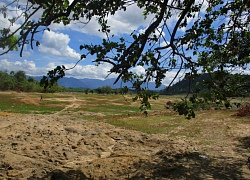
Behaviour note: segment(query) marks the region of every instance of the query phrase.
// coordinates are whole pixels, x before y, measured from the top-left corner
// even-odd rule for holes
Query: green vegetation
[[[125,96],[110,94],[111,95],[94,94],[74,93],[38,93],[33,92],[28,93],[22,92],[23,93],[13,92],[1,92],[0,95],[1,102],[0,103],[0,110],[3,111],[19,113],[49,113],[49,114],[61,111],[65,109],[68,111],[76,112],[81,111],[93,113],[97,113],[105,115],[112,115],[123,114],[136,113],[140,112],[138,108],[138,103],[134,103],[132,100],[132,96],[124,97]],[[73,104],[72,106],[66,107],[71,104]]]
[[[87,94],[91,94],[95,93],[100,94],[126,94],[130,93],[130,94],[134,92],[132,91],[131,91],[126,87],[113,89],[109,86],[104,86],[100,87],[96,88],[98,89],[82,88],[75,88],[69,87],[71,88],[66,88],[65,87],[64,92],[79,92]]]
[[[89,1],[75,0],[70,3],[68,0],[58,1],[39,1],[27,0],[27,3],[22,4],[13,0],[8,5],[0,7],[0,13],[7,19],[8,12],[13,10],[12,6],[16,6],[16,10],[22,9],[25,16],[18,16],[8,20],[10,25],[0,30],[0,47],[5,49],[0,55],[5,54],[12,50],[20,48],[20,56],[22,56],[24,48],[28,43],[33,50],[33,45],[40,46],[37,34],[46,30],[50,31],[50,26],[54,23],[61,23],[66,26],[72,23],[86,23],[96,20],[99,26],[98,30],[106,37],[98,44],[89,43],[80,45],[81,54],[81,58],[76,65],[83,59],[90,59],[98,65],[104,63],[111,65],[109,72],[118,74],[117,78],[114,83],[118,82],[120,79],[126,82],[130,81],[137,94],[136,98],[143,99],[141,105],[142,110],[151,109],[149,98],[155,98],[154,94],[148,92],[147,88],[143,88],[141,84],[154,80],[158,88],[161,85],[168,72],[174,72],[175,74],[171,80],[171,85],[182,72],[187,79],[196,78],[205,73],[213,76],[208,83],[207,93],[196,91],[198,97],[204,95],[204,101],[208,100],[214,103],[217,101],[223,101],[226,105],[228,96],[235,96],[235,89],[238,92],[246,91],[249,87],[249,81],[246,83],[241,75],[249,71],[250,55],[249,4],[248,0],[222,1],[223,0],[203,1],[187,0],[182,3],[178,0],[168,1],[150,1],[146,0],[132,1],[120,0]],[[125,36],[113,34],[112,27],[110,26],[109,17],[121,11],[126,11],[132,5],[143,10],[140,17],[149,18],[148,23],[143,31],[137,27]],[[68,69],[64,65],[56,67],[54,70],[49,71],[42,81],[45,87],[49,87],[60,78],[64,77],[65,73]],[[185,98],[182,105],[176,106],[177,111],[189,118],[195,117],[194,110],[189,104]],[[144,75],[134,72],[130,69],[141,66],[146,70]],[[15,22],[19,22],[21,17],[26,19],[14,32],[11,29]],[[235,68],[240,74],[233,76],[230,75]],[[110,89],[106,89],[106,93],[110,93]],[[196,101],[189,101],[192,103]]]
[[[23,71],[18,71],[16,72],[12,71],[9,73],[6,71],[0,71],[0,91],[9,91],[28,92],[44,92],[45,90],[40,86],[40,82],[36,81],[33,77],[27,77],[25,72]],[[48,92],[59,92],[63,91],[64,88],[59,86],[55,83],[54,86],[46,90]]]
[[[157,114],[159,115],[146,116],[148,117],[144,116],[132,117],[128,116],[125,118],[112,119],[108,119],[107,122],[113,125],[128,129],[136,130],[139,131],[152,134],[157,133],[169,133],[175,128],[183,124],[183,121],[186,121],[182,117],[174,115],[169,115],[171,114],[166,115],[162,114]]]
[[[91,121],[103,121],[119,127],[135,130],[147,133],[167,133],[171,136],[200,136],[203,130],[199,127],[208,126],[212,127],[216,126],[217,119],[221,119],[234,118],[236,122],[238,117],[242,115],[242,111],[249,112],[249,106],[243,106],[245,109],[236,109],[236,106],[232,109],[226,109],[225,106],[222,110],[210,109],[199,111],[196,113],[197,118],[192,121],[187,121],[184,119],[171,109],[166,109],[165,105],[167,101],[177,102],[180,98],[180,96],[161,96],[160,99],[151,101],[153,107],[151,111],[149,111],[147,116],[139,111],[138,107],[140,104],[140,100],[132,101],[133,95],[127,95],[125,96],[112,94],[108,95],[97,94],[71,93],[56,93],[52,94],[46,93],[28,93],[6,92],[1,92],[0,95],[1,102],[0,103],[0,112],[3,111],[13,113],[21,113],[28,114],[32,113],[43,114],[50,114],[57,113],[60,115],[69,115]],[[207,122],[199,120],[207,118],[212,119]],[[249,114],[245,117],[239,117],[243,120],[249,118]],[[44,96],[42,100],[40,100],[40,95]],[[233,99],[237,102],[240,99]]]
[[[189,78],[191,77],[186,77],[182,79],[178,82],[169,87],[168,91],[164,90],[160,90],[160,94],[176,95],[181,94],[187,95],[185,94],[191,94],[200,92],[201,95],[202,93],[204,98],[205,96],[203,95],[208,94],[208,91],[212,91],[216,89],[215,88],[211,88],[212,84],[210,84],[217,74],[201,74],[200,76]],[[223,96],[232,97],[241,97],[250,96],[250,90],[249,92],[250,86],[250,75],[229,74],[224,74],[225,81],[224,88],[229,90],[224,92]],[[242,86],[236,86],[234,87],[233,85],[238,83],[242,84],[240,85]],[[236,82],[240,80],[242,82]],[[213,98],[216,99],[216,97]]]
[[[115,100],[114,99],[114,95],[123,94],[123,95],[137,93],[132,91],[131,91],[126,87],[119,89],[111,89],[111,87],[107,86],[100,87],[95,90],[91,89],[69,88],[64,88],[59,86],[55,83],[52,87],[48,89],[44,89],[40,87],[40,83],[31,77],[27,78],[24,71],[13,72],[8,73],[5,71],[0,71],[0,90],[8,91],[9,90],[32,92],[58,92],[62,91],[69,92],[81,92],[85,99],[87,95],[90,101],[88,106],[80,106],[76,108],[72,111],[84,110],[94,113],[101,112],[105,115],[124,114],[128,114],[132,112],[137,112],[139,106],[141,111],[148,112],[144,105],[148,101],[149,101],[148,96],[137,95],[132,99],[135,101],[140,100],[140,104],[137,103],[138,107],[131,107],[132,102],[124,101],[125,103],[121,103],[121,98],[118,102],[111,102],[104,96],[106,98],[100,98],[100,96],[98,100],[90,100],[95,96],[90,96],[96,93],[102,95],[106,94],[111,101]],[[200,76],[196,79],[189,80],[185,79],[181,81],[170,87],[169,92],[173,94],[180,93],[178,94],[187,93],[191,93],[186,98],[182,97],[182,102],[175,99],[175,103],[173,105],[174,110],[179,112],[179,115],[185,115],[189,119],[196,117],[194,111],[211,108],[220,109],[224,107],[229,108],[233,105],[231,103],[227,98],[227,101],[217,101],[217,96],[212,100],[216,103],[211,103],[211,96],[206,99],[205,93],[209,90],[200,85],[210,77],[207,73],[206,75]],[[249,93],[245,86],[242,89],[234,90],[235,95],[247,97]],[[28,110],[36,111],[36,106],[25,105],[19,108],[16,112],[20,112]],[[157,103],[155,104],[153,100],[148,103],[148,108],[150,107],[151,110],[157,109]],[[249,84],[249,76],[243,76],[246,86],[250,85]],[[204,96],[198,97],[197,88],[203,93]],[[51,97],[50,104],[53,104],[53,94],[48,94],[47,97]],[[155,92],[148,91],[147,93],[154,94]],[[156,95],[154,99],[159,98]],[[64,98],[68,98],[67,97],[66,93]],[[160,94],[164,94],[164,92],[160,92]],[[1,107],[5,110],[7,108]],[[152,102],[154,105],[151,106]],[[8,103],[5,104],[8,106]],[[58,102],[54,102],[55,104]]]
[[[126,97],[119,95],[111,94],[107,95],[99,94],[88,94],[88,95],[81,93],[73,93],[75,94],[73,95],[77,97],[78,106],[76,107],[69,108],[69,110],[74,111],[81,111],[93,113],[98,113],[104,115],[118,115],[141,112],[140,111],[138,107],[138,103],[134,103],[132,100],[132,96],[128,95]]]
[[[208,141],[203,135],[203,131],[202,127],[205,127],[211,131],[215,132],[216,131],[221,131],[217,133],[220,133],[224,131],[227,131],[227,129],[218,129],[221,125],[221,120],[227,120],[231,123],[235,125],[238,120],[233,115],[238,111],[234,110],[209,110],[197,112],[197,118],[192,121],[188,121],[179,116],[174,113],[159,113],[157,114],[153,113],[146,117],[144,116],[129,116],[121,118],[122,117],[107,119],[107,122],[113,125],[120,127],[139,131],[152,134],[164,133],[169,134],[170,137],[182,136],[195,137],[199,137],[201,141]],[[248,117],[240,119],[242,121],[247,121]],[[201,121],[205,119],[208,121]],[[210,142],[205,142],[208,143]]]
[[[49,114],[57,112],[63,109],[62,103],[63,104],[67,105],[66,104],[65,102],[52,101],[48,98],[46,101],[46,95],[41,102],[40,98],[42,94],[40,93],[28,93],[30,94],[24,93],[14,93],[16,92],[5,93],[1,92],[0,95],[1,102],[0,103],[0,111],[3,111],[17,113],[30,114],[28,113],[45,114]]]
[[[235,102],[231,102],[232,97],[245,98],[250,96],[250,76],[248,75],[231,74],[227,73],[223,73],[224,80],[225,80],[223,85],[224,90],[217,90],[223,86],[220,86],[214,87],[214,81],[211,79],[217,79],[218,73],[213,74],[204,74],[196,77],[192,77],[188,76],[183,79],[175,84],[169,87],[168,91],[163,90],[158,93],[163,94],[173,95],[178,94],[182,94],[186,97],[181,99],[182,100],[174,105],[174,110],[178,111],[180,115],[185,115],[187,119],[195,118],[195,111],[202,109],[207,109],[212,108],[216,109],[227,108],[231,108]],[[234,86],[234,84],[242,84],[239,86]]]

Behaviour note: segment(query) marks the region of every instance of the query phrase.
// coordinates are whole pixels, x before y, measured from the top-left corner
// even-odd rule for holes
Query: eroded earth
[[[4,112],[0,112],[0,179],[62,179],[66,180],[77,179],[250,179],[250,171],[246,165],[248,156],[250,156],[250,124],[248,119],[241,120],[233,127],[225,121],[216,122],[224,129],[228,129],[227,134],[223,134],[224,131],[213,131],[204,129],[203,135],[208,138],[211,136],[211,141],[204,140],[203,136],[198,138],[183,136],[170,137],[170,134],[148,134],[140,132],[116,127],[101,121],[89,121],[70,115],[61,115],[58,113],[50,115],[28,114],[16,114]]]

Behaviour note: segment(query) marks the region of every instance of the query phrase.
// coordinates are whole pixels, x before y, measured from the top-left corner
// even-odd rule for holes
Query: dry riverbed
[[[250,171],[247,167],[247,157],[250,156],[250,120],[246,118],[238,119],[236,125],[232,126],[230,122],[225,121],[215,122],[221,126],[221,131],[216,131],[204,129],[200,138],[195,137],[179,136],[174,137],[167,134],[148,134],[116,127],[101,121],[89,121],[70,115],[63,115],[57,114],[49,115],[27,114],[29,115],[0,112],[0,179],[100,179],[250,179]],[[175,130],[181,129],[183,127],[179,127]]]

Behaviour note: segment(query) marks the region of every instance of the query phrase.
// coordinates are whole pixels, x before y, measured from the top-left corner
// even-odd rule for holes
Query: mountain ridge
[[[121,88],[125,86],[129,87],[127,88],[132,88],[132,83],[128,82],[125,83],[120,80],[115,84],[114,83],[116,79],[117,78],[111,78],[102,80],[98,79],[93,79],[87,78],[79,79],[72,77],[64,77],[58,80],[58,84],[59,86],[63,86],[67,88],[83,88],[96,89],[100,87],[106,86],[110,86],[113,89]],[[158,88],[155,88],[155,83],[153,82],[148,82],[148,83],[143,85],[142,87],[148,87],[149,90],[161,90],[167,87],[163,85]],[[39,81],[42,79],[42,76],[37,76],[32,78],[37,79],[35,80]]]

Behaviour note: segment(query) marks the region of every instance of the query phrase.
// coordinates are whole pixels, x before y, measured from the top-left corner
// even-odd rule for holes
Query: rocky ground
[[[239,123],[236,127],[232,128],[225,124],[225,128],[230,128],[231,133],[228,134],[215,143],[202,143],[200,139],[196,139],[182,136],[172,137],[170,138],[168,134],[158,134],[152,135],[130,130],[115,127],[104,122],[96,121],[88,121],[68,115],[68,116],[58,114],[50,115],[43,115],[31,114],[25,115],[0,112],[0,179],[61,179],[65,180],[78,179],[250,179],[250,171],[247,167],[247,157],[250,156],[250,123]],[[208,135],[214,133],[205,131]]]

